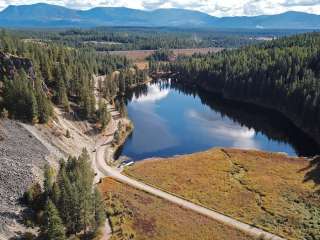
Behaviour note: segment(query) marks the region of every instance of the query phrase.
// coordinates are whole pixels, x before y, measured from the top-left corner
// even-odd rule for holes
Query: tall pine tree
[[[64,227],[61,218],[59,217],[59,213],[54,204],[51,200],[48,200],[46,206],[46,220],[47,238],[45,239],[52,240],[66,240],[66,237]]]

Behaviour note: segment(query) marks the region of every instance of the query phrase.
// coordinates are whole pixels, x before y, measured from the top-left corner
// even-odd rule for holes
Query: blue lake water
[[[318,147],[313,141],[298,130],[286,119],[278,113],[252,106],[228,101],[207,93],[187,91],[175,86],[166,81],[158,81],[135,89],[127,95],[127,110],[129,118],[133,121],[134,129],[132,135],[128,138],[121,151],[121,155],[133,160],[139,160],[152,157],[163,157],[183,154],[206,150],[213,147],[231,147],[247,149],[256,149],[277,152],[285,152],[290,155],[313,155],[318,151]]]

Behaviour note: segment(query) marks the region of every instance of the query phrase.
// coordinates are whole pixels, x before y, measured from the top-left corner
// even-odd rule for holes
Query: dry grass
[[[148,69],[149,65],[147,61],[141,61],[133,63],[139,68],[137,69],[144,70]]]
[[[130,50],[128,51],[110,51],[110,54],[122,56],[125,56],[132,60],[136,62],[142,62],[149,56],[154,53],[155,50]],[[172,49],[173,52],[177,55],[183,55],[190,56],[194,54],[194,53],[205,54],[211,52],[218,52],[222,50],[222,48],[194,48],[192,49]]]
[[[316,191],[314,181],[304,181],[307,173],[310,162],[302,158],[290,158],[280,154],[230,149],[211,149],[209,151],[167,159],[149,160],[137,163],[125,171],[126,174],[184,197],[194,202],[199,203],[246,222],[291,239],[320,239],[320,198]]]
[[[121,183],[110,178],[105,178],[99,186],[99,187],[106,199],[110,194],[114,195],[131,211],[133,221],[128,221],[128,223],[135,232],[135,239],[138,240],[183,240],[213,240],[232,239],[237,240],[252,239],[241,232],[205,217],[197,214],[154,196]]]

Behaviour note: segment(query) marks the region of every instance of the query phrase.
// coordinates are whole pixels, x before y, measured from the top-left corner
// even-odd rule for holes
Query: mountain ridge
[[[120,7],[96,7],[86,10],[81,10],[73,9],[57,5],[53,5],[44,3],[39,3],[28,5],[10,5],[0,12],[0,26],[3,27],[87,27],[108,26],[159,27],[184,27],[188,28],[192,27],[217,28],[236,28],[243,29],[247,28],[284,29],[320,29],[320,15],[291,11],[279,14],[271,15],[249,16],[221,17],[216,17],[199,11],[176,8],[170,8],[166,9],[162,8],[150,11]]]

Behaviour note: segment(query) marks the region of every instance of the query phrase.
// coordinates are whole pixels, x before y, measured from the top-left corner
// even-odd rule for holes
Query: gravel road
[[[283,240],[285,239],[278,236],[247,224],[212,210],[193,203],[178,197],[165,192],[161,190],[145,184],[130,178],[122,174],[121,174],[120,170],[111,167],[106,164],[105,160],[105,156],[106,148],[108,148],[108,145],[103,144],[107,139],[100,139],[96,144],[96,155],[94,161],[95,161],[96,171],[98,171],[100,176],[109,176],[117,180],[129,185],[157,196],[179,205],[185,208],[201,214],[220,222],[240,230],[254,237],[258,238],[263,236],[263,239],[274,240]]]

